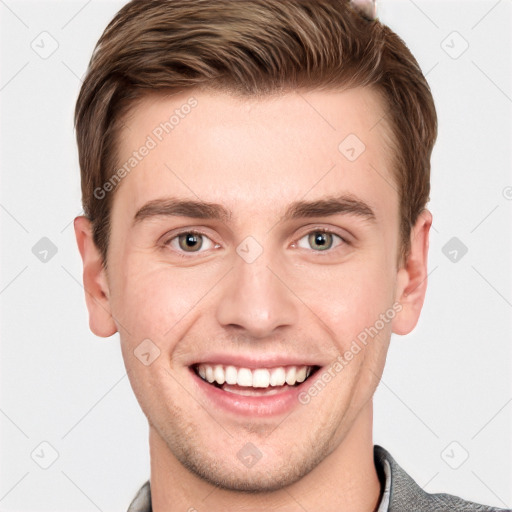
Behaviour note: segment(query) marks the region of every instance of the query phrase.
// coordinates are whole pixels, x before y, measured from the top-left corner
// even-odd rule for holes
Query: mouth
[[[231,394],[249,397],[264,397],[281,394],[296,389],[313,376],[320,367],[315,365],[293,365],[255,368],[239,367],[231,365],[199,363],[192,366],[192,370],[202,381],[210,386]]]

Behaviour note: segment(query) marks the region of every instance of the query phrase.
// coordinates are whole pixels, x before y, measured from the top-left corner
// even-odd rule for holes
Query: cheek
[[[318,267],[304,270],[297,278],[296,294],[320,320],[322,325],[328,330],[332,338],[338,341],[338,350],[343,351],[359,334],[375,324],[382,314],[392,308],[393,294],[392,272],[388,269],[384,269],[378,262],[368,259],[349,262],[345,265]]]
[[[144,258],[139,261],[135,259],[123,266],[123,270],[118,272],[121,277],[114,286],[115,293],[111,300],[112,312],[122,326],[123,336],[123,341],[132,345],[146,338],[153,340],[162,349],[166,349],[179,336],[179,332],[186,323],[187,317],[206,294],[211,287],[210,279],[202,277],[190,269],[178,269],[149,262],[149,258]]]

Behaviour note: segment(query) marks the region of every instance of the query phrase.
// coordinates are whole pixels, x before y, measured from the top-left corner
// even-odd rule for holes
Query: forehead
[[[116,192],[115,208],[122,208],[133,216],[148,201],[172,196],[218,203],[226,206],[236,220],[237,211],[280,215],[288,203],[301,199],[314,200],[327,196],[350,194],[367,200],[377,212],[386,208],[386,202],[398,200],[391,171],[392,153],[388,144],[389,134],[380,97],[373,90],[357,88],[352,90],[295,92],[262,97],[237,97],[224,93],[193,90],[167,97],[153,95],[142,100],[131,112],[120,135],[118,165],[126,170]]]

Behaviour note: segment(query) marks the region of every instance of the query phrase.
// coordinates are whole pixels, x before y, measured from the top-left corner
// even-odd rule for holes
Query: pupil
[[[202,245],[202,241],[200,240],[198,235],[191,233],[180,235],[180,244],[181,248],[185,250],[194,249],[199,249]]]
[[[332,245],[332,238],[330,233],[317,232],[310,235],[310,243],[312,246],[316,246],[322,250],[329,249]]]

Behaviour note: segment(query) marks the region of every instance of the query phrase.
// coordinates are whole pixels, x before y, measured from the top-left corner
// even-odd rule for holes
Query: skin
[[[372,398],[382,373],[391,333],[408,334],[417,323],[426,291],[428,236],[433,217],[425,209],[411,231],[411,250],[405,264],[397,266],[399,250],[399,199],[393,183],[389,128],[381,120],[384,110],[377,94],[365,88],[344,91],[289,92],[279,96],[240,99],[228,94],[194,90],[169,97],[149,96],[132,111],[120,140],[119,162],[125,162],[161,122],[193,96],[199,103],[118,185],[113,203],[111,236],[106,271],[92,239],[90,222],[84,217],[75,218],[75,231],[84,266],[83,274],[91,330],[100,337],[120,333],[123,356],[133,390],[149,423],[153,510],[264,511],[328,510],[375,511],[382,493],[373,461]],[[296,356],[320,365],[325,372],[362,332],[396,304],[402,308],[308,405],[297,404],[288,414],[265,417],[243,416],[213,408],[196,384],[188,366],[210,351],[257,356],[270,355]],[[170,197],[219,203],[233,213],[228,221],[159,215],[134,224],[134,214],[150,200]],[[282,221],[287,206],[295,200],[314,200],[347,194],[369,204],[375,215],[374,221],[347,213]],[[175,236],[193,227],[207,235],[199,252],[184,252]],[[352,163],[337,148],[351,132],[365,142],[366,150]],[[324,227],[346,240],[334,236],[332,248],[322,251],[310,243],[307,234]],[[249,264],[235,250],[248,235],[257,240],[264,252]],[[133,354],[138,345],[149,337],[161,354],[147,367]],[[250,441],[264,456],[249,469],[238,460],[237,452]]]

